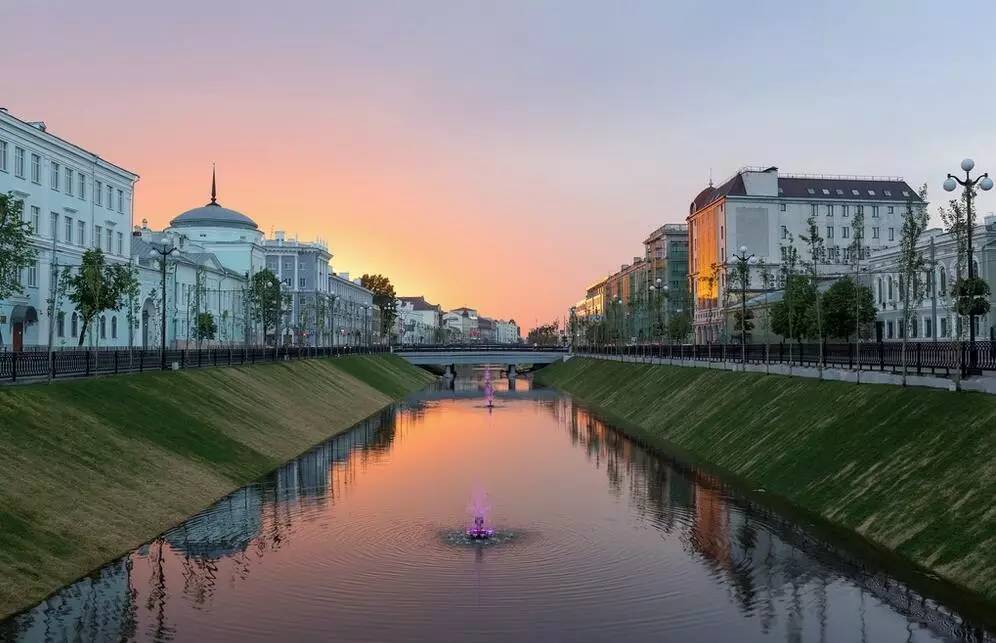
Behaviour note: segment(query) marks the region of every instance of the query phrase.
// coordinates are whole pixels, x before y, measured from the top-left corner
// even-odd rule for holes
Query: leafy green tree
[[[904,215],[897,261],[903,310],[903,326],[901,354],[902,364],[902,380],[905,387],[907,375],[907,341],[912,324],[916,323],[916,309],[924,299],[926,288],[920,283],[920,279],[927,267],[927,263],[919,247],[919,241],[929,222],[926,206],[927,191],[925,184],[918,193],[919,201],[908,200]]]
[[[68,299],[73,303],[82,320],[82,324],[77,346],[82,346],[92,320],[107,310],[117,310],[121,308],[125,289],[130,282],[131,276],[127,264],[108,264],[102,251],[98,248],[85,251],[79,269],[75,274],[66,273],[63,277]]]
[[[23,288],[20,282],[20,271],[35,261],[37,254],[35,249],[30,245],[31,225],[23,219],[23,202],[14,198],[12,194],[0,194],[0,301],[23,292]],[[0,332],[0,346],[3,341],[2,332]]]
[[[559,322],[555,321],[551,323],[542,325],[530,330],[527,335],[527,343],[542,346],[554,346],[558,345],[560,341],[559,328]]]
[[[211,312],[202,312],[197,314],[195,321],[195,326],[194,333],[199,346],[203,340],[214,340],[217,333],[217,325],[215,321],[214,316]]]
[[[753,310],[748,308],[745,316],[740,308],[733,312],[733,328],[736,340],[740,341],[741,329],[746,335],[748,344],[751,340],[751,336],[755,325],[753,320],[755,316]]]
[[[771,325],[773,331],[791,340],[800,340],[816,336],[815,317],[814,311],[816,300],[816,289],[814,283],[808,276],[796,274],[788,275],[783,299],[777,302],[771,306]]]
[[[682,313],[673,315],[669,320],[667,326],[668,337],[673,341],[679,342],[684,341],[688,337],[692,330],[691,320],[687,314]]]
[[[815,216],[811,215],[807,220],[807,234],[799,237],[809,246],[809,261],[804,265],[808,268],[813,287],[814,308],[810,313],[813,317],[815,325],[815,336],[821,339],[825,336],[822,323],[822,315],[820,299],[817,295],[820,264],[826,261],[826,251],[824,241],[819,232],[819,228]],[[819,345],[819,364],[823,363],[823,346],[821,341]]]
[[[279,338],[281,310],[282,302],[280,281],[274,273],[268,269],[263,269],[252,276],[245,298],[252,318],[260,323],[264,339],[273,331],[275,346]]]
[[[126,319],[128,326],[128,340],[129,350],[134,344],[134,330],[139,327],[141,321],[139,300],[140,296],[140,283],[138,269],[136,266],[129,264],[126,268],[122,275],[121,294],[126,313]]]
[[[397,314],[397,296],[395,290],[388,277],[378,274],[363,274],[361,278],[361,285],[373,293],[373,303],[380,308],[380,330],[382,334],[388,335],[393,327]]]
[[[875,320],[876,312],[872,291],[868,288],[863,286],[857,286],[852,278],[846,277],[837,281],[821,296],[824,326],[826,336],[848,340],[860,325],[865,325]]]

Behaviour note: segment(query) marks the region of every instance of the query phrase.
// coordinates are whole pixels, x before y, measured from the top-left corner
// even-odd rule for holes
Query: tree
[[[551,323],[542,325],[530,330],[527,335],[527,344],[543,346],[554,346],[559,345],[560,341],[559,330],[559,322],[555,321]]]
[[[800,341],[805,338],[813,337],[815,333],[815,316],[813,312],[816,300],[816,287],[806,275],[788,274],[783,299],[771,306],[771,325],[773,331],[791,340]]]
[[[897,262],[900,282],[900,291],[903,307],[903,325],[901,354],[902,366],[902,384],[906,386],[907,370],[907,339],[916,317],[916,309],[924,299],[926,289],[918,282],[927,265],[919,247],[919,241],[929,222],[926,206],[927,186],[923,185],[918,195],[919,201],[908,200],[904,215]]]
[[[813,286],[813,296],[815,303],[815,326],[816,336],[819,340],[819,368],[822,369],[823,357],[823,347],[822,340],[824,336],[821,311],[820,298],[817,294],[818,288],[818,273],[819,265],[826,260],[826,251],[823,238],[819,235],[819,228],[815,216],[811,215],[807,220],[808,234],[800,237],[809,247],[810,260],[806,264],[809,268]]]
[[[137,267],[129,264],[122,274],[121,291],[122,300],[125,307],[126,315],[126,319],[128,326],[128,334],[129,350],[134,346],[134,330],[140,326],[140,309],[139,305],[140,289],[140,282]]]
[[[82,324],[77,346],[82,346],[91,322],[95,317],[108,310],[117,310],[121,308],[124,290],[130,282],[131,277],[128,266],[124,264],[108,264],[102,251],[98,248],[85,251],[77,274],[64,274],[67,297],[75,306],[82,319]]]
[[[736,334],[737,339],[740,340],[741,329],[746,335],[746,344],[750,341],[752,332],[755,326],[754,321],[754,311],[748,308],[744,316],[742,310],[738,309],[733,312],[733,328]]]
[[[382,334],[388,335],[394,326],[394,322],[397,317],[397,296],[393,286],[388,278],[380,274],[363,274],[361,278],[361,285],[373,293],[373,303],[380,308],[381,313],[380,322],[380,330]]]
[[[273,272],[268,269],[263,269],[252,276],[245,298],[252,318],[258,321],[261,325],[264,341],[272,327],[276,346],[280,328],[281,304],[281,285],[279,280]]]
[[[691,332],[692,329],[690,317],[684,313],[674,315],[668,320],[667,330],[669,338],[674,341],[680,342],[685,340]]]
[[[217,326],[212,312],[201,312],[196,315],[194,333],[199,347],[202,340],[213,340],[217,332]]]
[[[821,296],[825,336],[849,340],[861,325],[865,325],[875,320],[876,312],[872,291],[866,287],[857,285],[851,277],[846,277],[837,281]]]
[[[0,301],[23,292],[23,287],[20,282],[20,271],[35,262],[37,251],[30,245],[31,225],[23,219],[23,202],[14,198],[12,194],[0,194]],[[0,346],[3,342],[2,333],[0,330]]]

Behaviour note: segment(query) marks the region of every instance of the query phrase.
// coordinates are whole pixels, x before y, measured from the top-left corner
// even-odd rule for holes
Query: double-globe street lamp
[[[749,267],[751,262],[755,257],[754,253],[749,255],[747,246],[743,245],[740,248],[740,254],[733,253],[733,257],[737,262],[738,277],[740,281],[741,289],[741,333],[742,355],[742,363],[746,369],[746,342],[747,338],[746,329],[746,316],[747,312],[746,299],[747,288],[749,284]]]
[[[969,370],[974,373],[976,366],[975,343],[975,293],[976,273],[974,264],[972,239],[973,227],[972,197],[976,186],[985,191],[992,190],[994,182],[986,172],[972,179],[970,173],[975,165],[972,159],[966,158],[961,163],[961,168],[965,173],[964,180],[949,173],[943,184],[944,191],[953,192],[959,184],[963,187],[966,203],[967,253],[967,260],[970,289],[972,299],[969,309]]]

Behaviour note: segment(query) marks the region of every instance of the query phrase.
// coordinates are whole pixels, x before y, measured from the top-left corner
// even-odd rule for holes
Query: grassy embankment
[[[996,600],[996,396],[881,385],[857,385],[797,378],[681,367],[651,366],[577,358],[540,370],[536,380],[565,391],[622,420],[640,438],[662,447],[674,446],[850,530],[992,600]]]
[[[326,438],[344,430],[406,393],[424,387],[433,376],[393,356],[380,355],[101,378],[0,389],[0,579],[0,616],[32,604],[59,587],[153,537],[241,485],[260,476]]]

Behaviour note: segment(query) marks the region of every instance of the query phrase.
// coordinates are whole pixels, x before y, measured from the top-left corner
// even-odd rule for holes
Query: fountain
[[[473,524],[466,529],[466,536],[472,540],[485,540],[490,538],[495,535],[495,529],[487,527],[485,517],[488,510],[488,506],[485,494],[476,489],[472,496],[472,500],[469,509],[473,517]]]
[[[494,407],[494,387],[492,382],[490,370],[485,370],[485,376],[484,389],[486,402],[486,406],[490,409]]]

